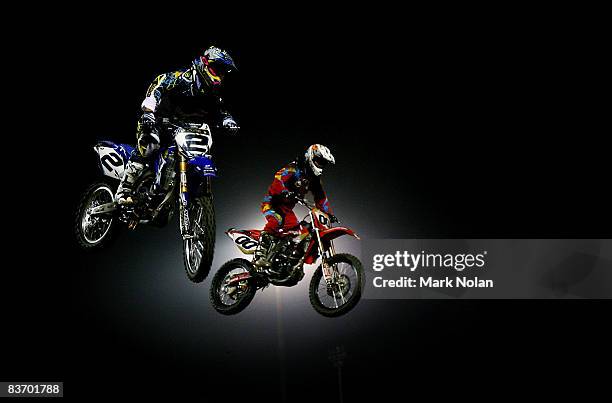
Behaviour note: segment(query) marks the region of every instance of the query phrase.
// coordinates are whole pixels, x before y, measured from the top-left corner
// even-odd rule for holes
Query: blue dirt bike
[[[74,231],[79,245],[88,250],[100,248],[108,244],[116,234],[117,226],[123,223],[130,229],[135,229],[140,223],[163,227],[170,221],[178,204],[180,232],[183,240],[184,265],[189,279],[194,282],[202,282],[209,273],[213,258],[215,243],[215,217],[211,184],[211,179],[216,176],[216,170],[211,157],[212,136],[210,127],[206,124],[163,121],[162,128],[173,134],[174,141],[171,146],[161,149],[152,169],[146,169],[134,186],[133,198],[136,202],[128,207],[118,205],[115,201],[116,191],[134,147],[126,144],[118,144],[108,141],[99,142],[93,147],[98,155],[102,177],[86,189],[80,198],[75,215]]]

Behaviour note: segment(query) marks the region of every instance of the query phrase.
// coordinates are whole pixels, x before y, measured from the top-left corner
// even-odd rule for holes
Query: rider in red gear
[[[256,266],[269,266],[270,262],[264,256],[266,250],[270,250],[273,243],[273,237],[278,238],[288,231],[299,229],[299,222],[293,210],[296,204],[296,197],[303,198],[308,192],[312,192],[317,208],[330,215],[331,221],[337,221],[331,211],[328,200],[322,186],[320,177],[326,164],[334,164],[335,160],[329,149],[323,145],[315,144],[310,146],[304,154],[278,171],[261,204],[261,210],[267,222],[262,235],[257,253]]]
[[[265,196],[261,205],[261,210],[267,221],[264,231],[273,234],[281,234],[284,232],[296,229],[299,225],[299,221],[293,211],[296,204],[295,196],[302,197],[309,191],[312,191],[317,208],[327,213],[331,214],[329,202],[323,189],[319,177],[312,177],[307,174],[305,169],[299,169],[299,162],[294,161],[285,166],[275,174],[274,180],[268,189],[268,194]]]

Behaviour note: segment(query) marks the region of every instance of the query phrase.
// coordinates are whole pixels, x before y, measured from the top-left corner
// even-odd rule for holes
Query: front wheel
[[[188,211],[189,219],[192,230],[189,238],[183,240],[183,249],[184,265],[188,278],[192,281],[196,283],[202,282],[209,274],[214,255],[216,226],[213,200],[212,195],[208,195],[195,199]]]
[[[322,266],[318,267],[311,280],[309,290],[309,299],[314,309],[323,316],[332,317],[340,316],[351,310],[359,302],[364,285],[365,279],[364,271],[361,262],[356,257],[349,254],[336,254],[326,262],[332,267],[332,280],[330,284],[327,284],[322,271]]]
[[[252,267],[251,263],[244,259],[237,258],[226,262],[215,274],[212,280],[210,291],[210,300],[215,310],[220,313],[226,315],[231,315],[239,313],[247,307],[254,297],[257,289],[254,281],[252,278],[236,281],[236,276],[243,275],[249,272]]]
[[[75,213],[74,232],[77,242],[82,249],[91,250],[101,248],[109,243],[115,234],[116,220],[112,215],[103,215],[92,216],[90,211],[94,208],[103,204],[114,202],[114,190],[109,184],[104,181],[100,181],[91,185],[83,192],[76,209]]]

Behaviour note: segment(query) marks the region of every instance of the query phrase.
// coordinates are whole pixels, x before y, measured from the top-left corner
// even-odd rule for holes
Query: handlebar
[[[162,122],[162,126],[171,127],[169,128],[178,129],[198,129],[195,127],[190,127],[188,126],[192,123],[179,122],[178,124],[173,122]],[[211,129],[218,130],[223,129],[221,125],[216,124],[214,125],[209,125],[210,130]],[[201,123],[193,123],[194,126],[197,124],[197,125],[201,127]]]
[[[175,128],[189,128],[190,125],[197,125],[201,126],[203,122],[188,122],[182,121],[178,119],[173,119],[165,117],[160,121],[161,125],[169,126]],[[223,125],[215,122],[215,124],[208,124],[209,128],[213,129],[218,130],[224,129]],[[240,130],[240,125],[236,127]]]

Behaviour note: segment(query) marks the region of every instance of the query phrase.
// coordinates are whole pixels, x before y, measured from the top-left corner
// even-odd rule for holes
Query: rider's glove
[[[156,126],[156,119],[155,115],[151,112],[145,112],[141,117],[141,118],[140,122],[142,127],[147,133],[152,131],[155,130]]]
[[[225,131],[231,135],[235,135],[239,132],[239,127],[237,123],[232,117],[228,116],[223,119],[222,126]]]
[[[150,112],[146,112],[141,116],[140,123],[141,129],[144,134],[153,136],[158,144],[159,142],[159,135],[157,126],[156,122],[156,118],[154,114]]]
[[[330,222],[333,223],[338,223],[340,222],[338,218],[334,215],[333,214],[329,216]]]

